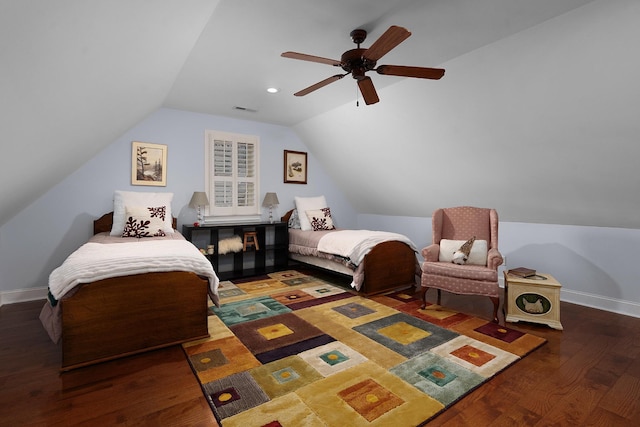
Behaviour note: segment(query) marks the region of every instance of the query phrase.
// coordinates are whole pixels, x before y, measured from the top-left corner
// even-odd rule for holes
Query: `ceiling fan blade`
[[[312,85],[293,94],[296,96],[303,96],[323,87],[344,77],[346,74],[341,75],[339,74],[330,77]]]
[[[420,78],[437,80],[443,77],[445,73],[445,69],[407,66],[389,65],[382,65],[376,68],[377,74],[399,76]]]
[[[412,34],[406,28],[397,26],[391,26],[387,31],[380,36],[366,51],[363,55],[364,58],[372,61],[376,61],[383,57],[387,53],[398,45]]]
[[[306,54],[288,51],[281,54],[282,57],[293,59],[309,61],[311,62],[322,63],[335,66],[340,66],[340,61]]]
[[[370,105],[379,102],[379,98],[377,94],[376,90],[370,77],[368,76],[358,80],[358,86],[365,101],[365,105]]]

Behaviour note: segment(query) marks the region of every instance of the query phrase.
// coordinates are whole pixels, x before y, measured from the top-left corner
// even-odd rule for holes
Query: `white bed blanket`
[[[370,250],[379,243],[390,241],[399,241],[407,244],[415,251],[417,251],[415,244],[407,237],[401,234],[381,231],[361,230],[341,230],[324,235],[318,242],[318,251],[341,256],[349,259],[354,265],[358,266]]]
[[[161,241],[137,241],[129,243],[107,244],[90,242],[83,245],[69,256],[64,263],[50,274],[49,281],[49,290],[54,298],[59,300],[69,291],[79,284],[92,282],[108,278],[154,272],[184,271],[192,272],[209,279],[210,295],[215,304],[219,306],[218,289],[219,280],[210,263],[193,244],[185,240],[173,240]]]

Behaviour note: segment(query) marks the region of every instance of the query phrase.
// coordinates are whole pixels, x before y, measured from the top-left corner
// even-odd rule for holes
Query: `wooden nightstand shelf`
[[[288,265],[288,224],[284,222],[269,223],[260,223],[227,224],[195,226],[183,224],[182,235],[197,247],[206,249],[210,245],[214,245],[214,253],[206,256],[211,262],[218,277],[223,280],[246,277],[286,269]],[[220,240],[234,236],[239,236],[244,242],[244,250],[234,253],[222,254],[218,252]],[[252,238],[245,240],[245,235]]]
[[[538,273],[537,278],[524,278],[508,274],[505,270],[504,274],[505,294],[505,318],[507,322],[513,322],[524,321],[545,324],[555,329],[563,330],[560,320],[560,294],[561,284],[549,274]]]

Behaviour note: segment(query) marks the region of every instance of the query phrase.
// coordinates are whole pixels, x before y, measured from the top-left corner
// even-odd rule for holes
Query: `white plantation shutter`
[[[258,198],[259,192],[259,140],[257,136],[237,134],[231,134],[214,131],[206,131],[205,138],[206,176],[205,189],[209,197],[208,218],[212,217],[214,221],[219,218],[230,217],[252,217],[247,219],[259,219],[260,209]]]

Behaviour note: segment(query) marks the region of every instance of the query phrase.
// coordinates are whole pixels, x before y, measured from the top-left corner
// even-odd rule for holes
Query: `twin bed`
[[[94,236],[68,258],[50,277],[50,295],[40,314],[40,320],[54,342],[62,341],[62,371],[210,336],[207,325],[208,297],[217,302],[218,280],[208,260],[189,242],[177,232],[165,236],[140,239],[133,237],[123,238],[108,235],[112,225],[113,215],[112,211],[94,222]]]
[[[50,274],[49,297],[40,314],[40,320],[54,342],[62,341],[62,371],[202,338],[209,336],[207,319],[209,300],[218,305],[218,279],[209,260],[192,244],[176,231],[176,220],[170,216],[170,198],[162,201],[168,215],[167,233],[162,232],[162,223],[157,236],[149,236],[139,224],[154,225],[154,219],[124,224],[125,234],[114,233],[125,212],[129,221],[141,212],[125,211],[117,192],[113,211],[94,221],[94,236],[69,257],[62,265]],[[289,229],[289,250],[291,259],[352,277],[352,286],[362,294],[369,295],[415,286],[417,266],[415,246],[404,237],[383,238],[374,243],[370,239],[352,260],[346,253],[328,254],[319,249],[318,245],[322,237],[337,230],[303,231],[294,227]],[[159,205],[155,198],[144,201],[149,206]],[[289,211],[282,220],[289,222],[294,211]],[[137,237],[124,237],[131,229]]]
[[[416,286],[416,274],[419,278],[419,268],[414,244],[404,236],[391,233],[333,229],[325,230],[305,230],[289,227],[289,258],[295,261],[328,271],[352,277],[351,287],[363,295],[380,294],[394,290]],[[342,250],[338,247],[330,253],[322,251],[323,247],[321,243],[327,243],[328,237],[337,237],[339,231],[345,231],[346,249]],[[290,223],[294,209],[283,215],[282,220]],[[331,246],[340,246],[341,242]]]

